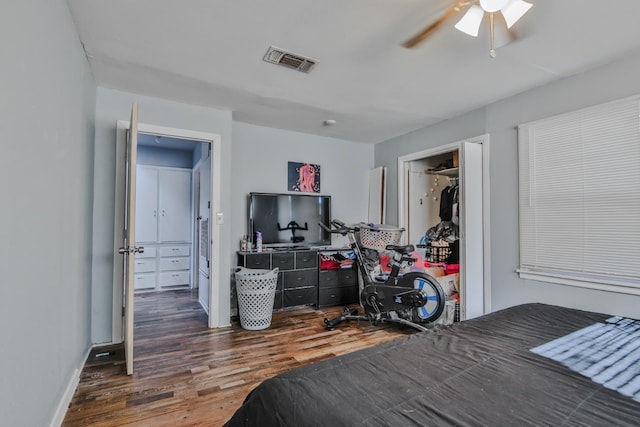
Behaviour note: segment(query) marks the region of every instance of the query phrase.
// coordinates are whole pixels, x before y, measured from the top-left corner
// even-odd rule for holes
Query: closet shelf
[[[441,175],[449,177],[457,177],[459,173],[459,168],[457,167],[453,167],[455,168],[451,168],[440,170],[435,171],[427,170],[426,173],[430,175]]]

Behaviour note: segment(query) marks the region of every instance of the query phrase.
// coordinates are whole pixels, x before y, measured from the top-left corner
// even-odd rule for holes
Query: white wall
[[[106,343],[112,341],[112,302],[114,210],[115,132],[117,120],[129,120],[132,102],[136,101],[139,105],[139,123],[182,129],[213,133],[221,135],[222,147],[221,175],[223,180],[221,200],[224,214],[227,218],[231,217],[230,205],[231,187],[231,112],[196,106],[99,87],[97,91],[95,145],[95,166],[93,231],[94,235],[93,244],[92,315],[92,338],[94,343]],[[229,295],[229,279],[231,268],[230,251],[222,251],[219,270],[221,296]],[[228,222],[220,227],[222,248],[229,247],[230,226]],[[227,324],[230,315],[228,307],[219,312],[221,324]]]
[[[442,145],[486,133],[490,133],[491,287],[492,310],[527,302],[541,302],[636,317],[640,317],[640,297],[622,294],[610,293],[520,279],[515,272],[519,262],[517,125],[523,123],[640,93],[640,52],[631,52],[627,58],[578,75],[536,88],[461,116],[376,145],[375,150],[375,166],[386,165],[389,169],[389,218],[397,219],[397,157],[403,155]]]
[[[64,398],[69,396],[90,346],[91,222],[93,179],[93,125],[95,106],[95,86],[65,0],[3,0],[0,15],[0,128],[2,132],[2,154],[0,158],[0,193],[3,205],[0,211],[0,270],[3,276],[0,291],[0,334],[2,345],[0,356],[0,424],[8,426],[46,426],[66,409]]]
[[[287,193],[287,167],[289,161],[319,164],[321,168],[321,194],[332,196],[332,217],[340,219],[348,223],[366,221],[368,208],[368,174],[373,165],[374,145],[354,142],[234,122],[233,127],[233,154],[231,210],[233,214],[231,218],[231,241],[233,254],[239,249],[241,236],[248,233],[248,212],[247,195],[251,192],[270,192]],[[335,244],[346,244],[346,240],[334,238]]]

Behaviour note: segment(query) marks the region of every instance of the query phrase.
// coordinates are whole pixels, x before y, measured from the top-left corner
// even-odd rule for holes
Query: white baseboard
[[[208,307],[205,303],[200,297],[198,301],[199,303],[206,313],[208,315],[209,315],[209,311]]]
[[[84,366],[92,349],[90,346],[84,357],[82,366],[76,368],[69,379],[67,386],[59,402],[54,415],[50,423],[50,427],[60,427],[62,424],[66,415],[68,408],[71,402],[76,389],[80,381],[80,375]]]

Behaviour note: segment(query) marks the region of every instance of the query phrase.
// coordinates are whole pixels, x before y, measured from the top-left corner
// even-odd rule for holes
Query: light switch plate
[[[222,212],[218,212],[215,214],[216,220],[216,224],[220,225],[224,224],[224,216]]]

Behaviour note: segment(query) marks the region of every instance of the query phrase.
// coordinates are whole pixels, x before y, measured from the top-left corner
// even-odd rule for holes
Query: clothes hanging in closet
[[[441,193],[440,202],[440,209],[439,214],[441,221],[451,221],[453,216],[454,204],[457,204],[458,192],[458,185],[457,184],[453,185],[450,185],[444,188]]]

